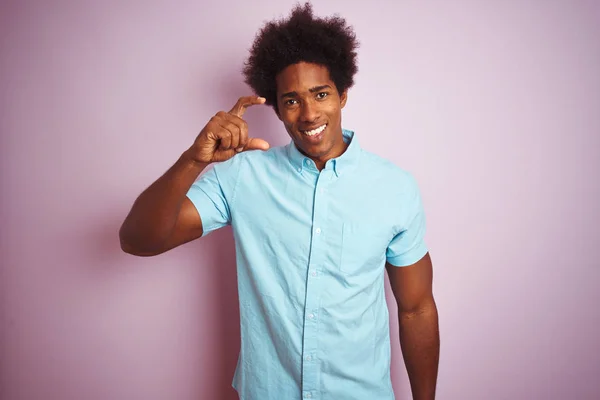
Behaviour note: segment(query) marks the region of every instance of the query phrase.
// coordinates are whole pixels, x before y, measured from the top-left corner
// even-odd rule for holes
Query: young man
[[[236,244],[241,326],[241,349],[233,385],[243,400],[268,399],[274,400],[309,399],[336,400],[357,399],[391,400],[389,319],[384,290],[384,272],[386,268],[399,309],[400,340],[414,399],[434,399],[439,349],[437,310],[432,293],[432,265],[424,241],[424,217],[418,188],[412,176],[391,163],[361,149],[356,134],[341,127],[341,114],[356,72],[356,40],[352,30],[342,18],[315,19],[309,4],[294,9],[289,19],[267,24],[257,36],[244,71],[246,81],[259,96],[242,97],[229,112],[219,112],[210,120],[178,162],[138,197],[119,232],[123,251],[142,256],[157,255],[231,223]],[[247,126],[242,117],[247,107],[265,103],[273,107],[292,140],[288,146],[270,149],[264,140],[249,137]],[[211,170],[196,180],[208,164],[218,162]]]

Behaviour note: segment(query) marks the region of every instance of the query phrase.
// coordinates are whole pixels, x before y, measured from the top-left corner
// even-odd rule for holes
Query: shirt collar
[[[354,131],[342,129],[343,138],[345,142],[349,144],[345,152],[338,157],[327,161],[325,168],[326,169],[332,168],[338,177],[343,173],[351,169],[358,164],[361,149]],[[288,146],[288,154],[290,161],[298,173],[300,173],[306,169],[317,171],[313,161],[300,152],[292,140]]]

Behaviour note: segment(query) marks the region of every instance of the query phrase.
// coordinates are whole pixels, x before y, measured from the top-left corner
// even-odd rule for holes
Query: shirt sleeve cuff
[[[428,250],[424,242],[421,242],[418,246],[405,253],[401,255],[396,256],[387,258],[387,262],[392,265],[398,267],[403,267],[411,265],[415,263],[425,256]]]
[[[218,218],[210,214],[212,210],[216,210],[212,212],[217,212],[214,204],[212,201],[201,189],[195,188],[195,190],[190,190],[187,194],[187,196],[195,207],[201,219],[203,232],[202,237],[206,236],[211,232],[219,227],[217,223],[212,223]]]

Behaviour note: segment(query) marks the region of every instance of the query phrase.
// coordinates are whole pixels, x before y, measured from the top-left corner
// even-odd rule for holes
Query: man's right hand
[[[221,162],[229,159],[239,152],[250,150],[268,150],[270,146],[267,142],[261,139],[248,137],[248,128],[247,123],[241,118],[248,107],[265,103],[265,98],[254,96],[241,97],[229,112],[220,111],[214,116],[210,120],[197,137],[194,143],[187,152],[193,160],[199,163],[208,164],[214,162]]]

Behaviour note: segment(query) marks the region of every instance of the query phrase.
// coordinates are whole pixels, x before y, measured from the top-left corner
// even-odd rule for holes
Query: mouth
[[[307,139],[312,142],[313,141],[319,141],[322,137],[325,130],[328,124],[324,124],[312,130],[300,130],[300,131],[303,135]]]

